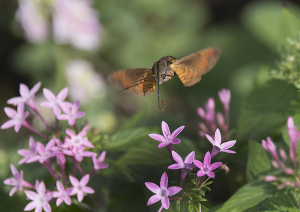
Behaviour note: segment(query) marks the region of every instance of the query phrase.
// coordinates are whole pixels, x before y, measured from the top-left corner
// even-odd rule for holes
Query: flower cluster
[[[213,135],[216,130],[218,125],[221,130],[223,134],[223,136],[222,140],[228,140],[229,118],[229,106],[231,97],[231,93],[229,89],[222,89],[222,90],[218,92],[220,101],[223,105],[224,111],[224,115],[220,112],[215,113],[215,102],[213,98],[209,98],[206,103],[205,102],[204,108],[200,107],[197,110],[198,115],[202,118],[203,122],[200,122],[199,125],[200,128],[199,135],[203,137],[207,134],[211,136]]]
[[[270,75],[275,78],[284,80],[290,83],[293,83],[299,90],[300,86],[299,80],[300,78],[299,66],[300,64],[300,53],[299,55],[300,49],[300,31],[297,39],[293,40],[291,38],[287,38],[287,43],[288,41],[289,46],[282,51],[281,54],[281,60],[277,62],[278,70],[274,70],[276,69],[270,70]]]
[[[167,124],[164,120],[162,123],[162,129],[163,135],[155,134],[149,134],[150,137],[161,142],[158,146],[158,148],[167,147],[172,159],[175,163],[169,166],[168,169],[181,169],[181,178],[180,187],[176,186],[171,187],[167,188],[168,184],[168,177],[166,173],[163,173],[160,183],[160,187],[153,183],[147,182],[145,184],[147,188],[155,194],[148,201],[147,205],[153,204],[160,200],[162,205],[159,210],[159,212],[164,208],[164,209],[168,210],[170,205],[169,199],[179,201],[187,195],[183,189],[184,184],[186,177],[189,172],[193,172],[195,168],[199,168],[196,175],[197,177],[196,183],[194,183],[195,189],[193,190],[205,190],[205,182],[210,178],[214,178],[215,176],[214,170],[221,166],[222,162],[216,162],[211,165],[211,159],[220,152],[233,153],[236,152],[227,149],[233,146],[236,142],[235,140],[227,142],[221,144],[221,134],[218,128],[215,132],[215,138],[213,139],[208,135],[206,134],[207,139],[213,144],[213,148],[211,152],[208,151],[205,155],[203,163],[200,161],[195,159],[195,152],[193,151],[187,155],[184,161],[180,155],[173,150],[173,144],[178,144],[182,142],[176,136],[184,129],[184,126],[178,127],[172,134]],[[181,198],[171,197],[181,191]]]
[[[297,158],[296,152],[297,144],[300,139],[300,131],[297,131],[297,127],[294,124],[293,118],[289,117],[287,121],[287,127],[290,144],[289,160],[284,150],[280,148],[279,152],[281,159],[281,161],[276,151],[276,147],[272,140],[268,136],[267,140],[262,140],[262,146],[265,150],[271,154],[272,158],[272,164],[275,169],[281,169],[284,176],[279,176],[271,175],[265,176],[264,181],[273,182],[277,185],[277,189],[282,189],[287,187],[290,188],[295,187],[293,188],[298,189],[300,185],[298,169]]]
[[[57,191],[52,191],[48,189],[43,181],[36,180],[35,186],[23,179],[23,171],[19,171],[11,164],[11,170],[14,177],[5,180],[4,184],[13,186],[9,195],[12,196],[17,190],[22,191],[22,188],[25,187],[33,190],[25,190],[26,196],[32,201],[23,210],[28,211],[34,209],[37,211],[52,211],[48,201],[56,197],[56,203],[58,207],[63,201],[70,206],[71,200],[70,196],[76,195],[79,202],[83,201],[84,193],[90,194],[95,192],[93,189],[87,186],[90,178],[97,170],[108,168],[109,164],[103,163],[106,153],[104,150],[97,159],[97,154],[86,150],[88,148],[94,148],[94,145],[89,141],[87,136],[88,130],[88,126],[84,126],[79,133],[76,124],[76,120],[86,115],[83,111],[79,111],[79,100],[73,103],[65,101],[68,94],[68,88],[63,88],[56,97],[50,90],[44,88],[43,93],[47,101],[41,102],[40,106],[51,108],[56,118],[56,134],[52,129],[38,111],[34,100],[35,96],[41,85],[39,81],[31,90],[24,84],[20,84],[20,97],[15,97],[8,100],[8,104],[17,105],[17,111],[8,107],[4,109],[10,120],[1,125],[1,129],[6,129],[12,127],[18,132],[22,125],[41,137],[46,143],[46,145],[39,141],[35,141],[31,135],[29,139],[29,149],[22,149],[18,150],[18,154],[24,157],[19,161],[19,165],[37,162],[41,164],[51,175],[56,182]],[[49,131],[48,135],[38,131],[29,124],[26,120],[30,112],[24,110],[25,104],[38,116],[39,116]],[[89,174],[86,174],[79,164],[85,157],[92,158],[94,167]],[[64,130],[66,135],[60,131],[59,124],[59,120],[67,120],[69,125],[73,127],[75,132],[68,128]],[[71,166],[66,162],[72,160],[74,166],[72,177],[66,169],[66,166]],[[79,180],[75,177],[77,174],[77,169],[83,177]],[[60,170],[56,169],[55,163],[57,163]],[[67,160],[68,156],[71,160]],[[71,188],[67,186],[71,184]]]
[[[19,7],[16,13],[17,18],[25,32],[25,36],[28,41],[32,43],[41,43],[46,40],[50,30],[50,20],[53,20],[53,36],[55,41],[60,44],[70,44],[75,47],[82,50],[91,51],[98,50],[100,43],[100,36],[102,31],[102,27],[98,20],[98,13],[91,7],[92,3],[91,0],[64,0],[46,1],[24,0],[19,0]],[[49,17],[51,13],[53,17]]]

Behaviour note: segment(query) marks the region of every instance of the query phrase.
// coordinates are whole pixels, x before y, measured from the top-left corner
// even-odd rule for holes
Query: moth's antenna
[[[165,101],[163,98],[162,101],[163,110],[160,105],[159,92],[160,85],[159,84],[159,79],[157,84],[158,86],[158,102],[159,108],[162,112],[165,108]]]

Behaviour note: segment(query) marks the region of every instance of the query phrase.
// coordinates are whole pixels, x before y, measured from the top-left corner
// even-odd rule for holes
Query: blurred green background
[[[162,121],[167,121],[172,131],[182,125],[186,126],[181,135],[192,141],[205,152],[211,148],[209,142],[198,135],[200,118],[196,112],[197,107],[202,106],[210,96],[215,99],[217,111],[222,111],[222,106],[218,98],[217,92],[223,88],[231,89],[230,127],[231,139],[236,139],[235,132],[237,125],[237,118],[241,111],[242,102],[247,99],[255,84],[268,80],[268,70],[275,67],[274,61],[279,58],[279,51],[285,43],[287,32],[281,28],[286,25],[282,18],[285,14],[286,9],[299,14],[299,1],[284,1],[286,5],[279,1],[203,0],[126,0],[120,1],[114,0],[106,1],[102,0],[94,1],[93,6],[100,14],[99,19],[103,27],[100,50],[94,53],[90,53],[73,49],[66,45],[57,45],[49,38],[45,43],[38,45],[30,44],[24,40],[22,30],[15,18],[15,12],[18,6],[18,1],[0,1],[0,108],[7,107],[6,101],[15,96],[19,96],[19,83],[25,83],[31,88],[37,81],[42,81],[42,86],[51,89],[55,94],[68,85],[64,72],[64,62],[70,59],[84,58],[92,63],[94,68],[102,77],[103,92],[80,108],[87,113],[86,118],[92,126],[97,128],[105,134],[110,135],[140,110],[143,118],[139,122],[140,126],[160,127]],[[166,107],[163,112],[158,109],[156,93],[146,97],[137,97],[130,93],[121,93],[110,87],[106,79],[107,75],[116,69],[135,68],[151,68],[154,62],[160,58],[169,55],[179,58],[209,46],[219,46],[222,51],[220,59],[216,67],[202,78],[201,82],[191,87],[183,87],[177,77],[161,85],[161,98],[165,99]],[[245,175],[245,166],[247,159],[245,152],[244,140],[237,140],[239,151],[236,155],[228,155],[220,157],[232,169],[228,176],[220,172],[212,185],[212,191],[207,193],[210,206],[214,206],[225,201],[242,185],[246,182]],[[28,131],[23,129],[17,134],[11,129],[0,131],[0,177],[2,181],[11,176],[9,164],[16,164],[20,158],[16,153],[17,149],[28,146]],[[23,195],[15,195],[11,198],[7,195],[11,187],[0,184],[0,211],[22,211],[27,202]],[[2,109],[0,113],[0,124],[4,123],[8,118]]]

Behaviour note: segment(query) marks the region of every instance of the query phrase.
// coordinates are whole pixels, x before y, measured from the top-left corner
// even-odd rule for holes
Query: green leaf
[[[142,127],[140,128],[127,130],[123,130],[116,133],[110,137],[105,141],[102,144],[104,149],[111,150],[125,150],[145,140],[150,140],[151,138],[147,135],[153,133],[158,133],[158,129],[156,128],[150,128]]]
[[[257,180],[259,175],[271,169],[271,164],[266,152],[262,147],[260,143],[253,141],[249,141],[249,152],[248,156],[247,171],[246,169],[247,174],[247,178],[248,182],[255,180]]]
[[[149,109],[147,107],[143,107],[143,108],[139,110],[139,112],[134,115],[134,116],[124,123],[122,125],[120,128],[120,130],[125,130],[138,126],[142,121],[146,119],[149,113]]]
[[[293,85],[287,84],[283,81],[277,80],[271,80],[265,84],[256,88],[243,104],[240,117],[239,116],[237,131],[237,140],[247,140],[252,139],[256,140],[259,139],[264,138],[270,135],[272,130],[286,122],[287,117],[294,113],[294,109],[293,104],[296,99],[298,102],[298,96],[296,88]]]
[[[238,212],[243,211],[256,205],[261,202],[268,197],[272,196],[272,195],[276,189],[276,188],[269,184],[261,180],[262,181],[256,181],[249,183],[245,185],[236,192],[220,209],[219,209],[215,211],[226,212]]]
[[[299,19],[291,12],[289,8],[292,8],[295,13],[300,14],[299,12],[300,10],[298,6],[292,3],[288,2],[288,6],[283,6],[281,1],[255,1],[247,7],[243,13],[242,19],[244,24],[246,28],[252,32],[255,36],[272,49],[275,50],[279,47],[280,49],[282,44],[286,44],[286,38],[287,36],[295,38],[296,32],[300,28]]]
[[[294,197],[290,192],[288,193],[282,191],[277,192],[279,193],[278,195],[265,199],[262,203],[263,206],[269,210],[280,211],[299,211],[298,203],[297,202]]]

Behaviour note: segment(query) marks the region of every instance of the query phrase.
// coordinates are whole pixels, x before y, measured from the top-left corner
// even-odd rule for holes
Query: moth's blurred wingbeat
[[[155,62],[152,69],[129,69],[119,70],[112,73],[108,76],[108,81],[117,89],[123,91],[133,91],[136,96],[146,96],[155,92],[157,83],[158,89],[158,100],[159,108],[162,110],[160,106],[159,95],[159,85],[164,82],[169,80],[177,75],[184,86],[191,86],[195,84],[200,81],[202,76],[211,70],[216,64],[219,59],[221,51],[219,47],[210,47],[191,54],[182,58],[178,60],[171,56],[166,56],[159,59],[159,61]],[[164,99],[162,102],[164,108]]]

